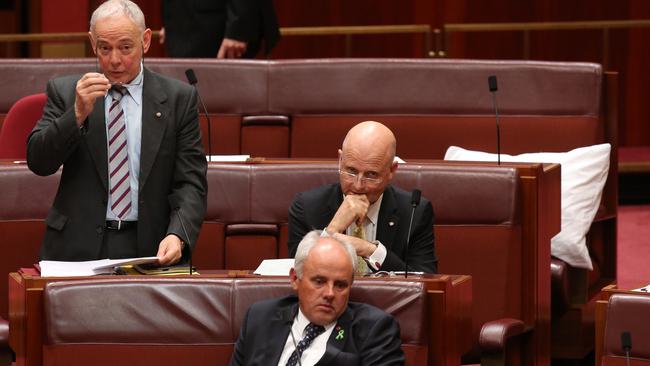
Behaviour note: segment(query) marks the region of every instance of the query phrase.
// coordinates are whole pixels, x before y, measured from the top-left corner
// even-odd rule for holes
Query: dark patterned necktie
[[[108,147],[109,154],[108,158],[109,166],[109,181],[111,204],[111,209],[118,219],[122,220],[131,210],[131,206],[128,149],[127,151],[126,126],[124,112],[120,104],[120,100],[127,91],[123,86],[113,86],[111,89],[111,95],[113,99],[109,109],[108,118],[109,122],[108,129],[108,136],[109,140]]]
[[[311,323],[306,327],[306,334],[304,338],[297,344],[295,349],[287,361],[286,366],[297,366],[298,361],[301,357],[304,350],[309,347],[309,346],[316,337],[324,332],[325,328],[322,326]]]

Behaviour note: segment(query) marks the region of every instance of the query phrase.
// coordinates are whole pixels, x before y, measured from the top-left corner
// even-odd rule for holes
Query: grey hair
[[[304,261],[308,256],[313,247],[318,243],[322,236],[323,230],[312,230],[303,237],[298,246],[295,257],[294,266],[295,271],[298,278],[302,278]],[[352,265],[353,274],[356,270],[357,261],[356,258],[357,256],[354,247],[346,240],[342,240],[328,235],[327,238],[331,239],[341,245],[348,255]]]
[[[143,32],[146,28],[144,14],[137,4],[129,0],[108,0],[100,5],[92,14],[90,22],[90,32],[93,33],[95,25],[98,20],[118,15],[123,15],[127,17]]]

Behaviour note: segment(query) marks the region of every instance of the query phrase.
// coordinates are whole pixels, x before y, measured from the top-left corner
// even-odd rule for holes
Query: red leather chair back
[[[43,113],[43,109],[47,100],[47,96],[43,93],[39,93],[21,98],[12,106],[7,115],[0,130],[0,159],[5,159],[26,160],[26,148],[27,138],[38,120],[40,119]]]
[[[618,364],[623,365],[623,360],[625,356],[625,352],[622,348],[621,334],[624,332],[629,332],[631,337],[631,346],[630,357],[636,360],[643,360],[650,365],[650,297],[646,294],[626,294],[622,293],[612,295],[607,306],[603,354],[603,365],[611,365]]]

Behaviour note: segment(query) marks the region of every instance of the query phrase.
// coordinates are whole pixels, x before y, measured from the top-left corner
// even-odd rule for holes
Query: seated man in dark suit
[[[416,207],[408,249],[406,245],[412,208],[411,194],[389,184],[398,166],[395,160],[396,140],[392,132],[380,122],[367,121],[357,125],[350,130],[338,152],[340,182],[300,193],[296,196],[289,211],[289,256],[294,257],[298,243],[307,232],[314,229],[323,229],[333,236],[346,235],[345,239],[353,244],[358,255],[359,267],[356,274],[365,274],[373,271],[405,271],[407,261],[409,271],[420,271],[434,274],[437,270],[437,261],[434,250],[433,223],[434,214],[431,203],[425,199]]]
[[[349,243],[327,236],[322,236],[320,231],[312,231],[305,236],[298,246],[294,267],[290,271],[291,285],[298,295],[263,301],[252,305],[247,313],[238,338],[230,365],[300,365],[305,366],[318,364],[323,365],[404,365],[404,356],[401,345],[399,324],[392,316],[370,305],[348,302],[356,260],[355,250]]]

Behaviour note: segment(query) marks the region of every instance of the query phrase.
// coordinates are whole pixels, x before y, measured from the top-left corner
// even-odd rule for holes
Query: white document
[[[40,261],[39,264],[41,272],[41,277],[69,277],[90,276],[102,274],[112,274],[114,267],[125,265],[130,265],[150,263],[155,263],[159,259],[155,256],[150,257],[128,258],[112,260],[108,259],[89,261],[76,262],[66,261]]]
[[[647,285],[647,286],[635,289],[631,290],[633,291],[642,292],[650,292],[650,285]]]
[[[267,259],[262,261],[262,262],[254,272],[254,274],[270,276],[288,276],[291,268],[293,268],[294,264],[294,258],[290,258],[288,259]]]
[[[210,156],[206,156],[209,163],[210,162],[246,162],[250,157],[250,155],[208,155]]]

